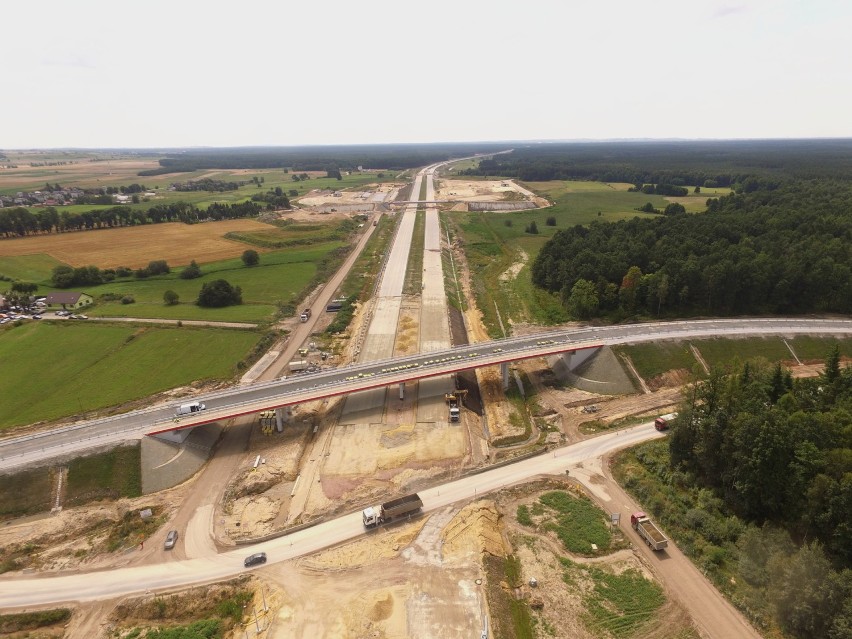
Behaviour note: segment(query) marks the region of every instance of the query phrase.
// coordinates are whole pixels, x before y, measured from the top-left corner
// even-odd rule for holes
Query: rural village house
[[[94,300],[91,295],[81,292],[56,292],[47,294],[45,302],[49,308],[59,306],[63,308],[78,309],[92,304]]]

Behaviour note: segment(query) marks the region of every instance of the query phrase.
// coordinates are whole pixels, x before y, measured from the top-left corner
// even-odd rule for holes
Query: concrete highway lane
[[[28,606],[41,606],[72,602],[83,602],[180,587],[221,580],[245,572],[243,561],[246,556],[259,551],[266,551],[271,564],[302,556],[365,534],[359,511],[270,541],[220,554],[181,561],[105,571],[57,576],[28,575],[0,578],[0,609]],[[570,466],[637,443],[664,436],[649,423],[620,431],[607,433],[549,453],[443,484],[420,492],[426,514],[451,504],[471,499],[542,474],[563,474]]]

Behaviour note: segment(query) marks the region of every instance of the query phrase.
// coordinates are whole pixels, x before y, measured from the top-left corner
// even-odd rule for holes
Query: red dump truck
[[[416,494],[410,494],[363,510],[363,522],[365,527],[374,527],[394,519],[417,512],[422,508],[423,503],[420,497]]]
[[[666,537],[646,515],[644,512],[636,512],[631,515],[631,525],[637,532],[642,539],[654,550],[661,550],[667,547],[669,541]]]
[[[654,423],[656,430],[660,431],[664,431],[669,429],[671,423],[678,415],[678,413],[670,413],[656,418]]]

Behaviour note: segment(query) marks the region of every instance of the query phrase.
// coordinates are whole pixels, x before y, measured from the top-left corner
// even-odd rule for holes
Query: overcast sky
[[[371,1],[307,0],[243,1],[129,0],[4,0],[0,74],[0,148],[214,146],[557,139],[674,138],[852,137],[852,3],[845,0],[489,0]]]

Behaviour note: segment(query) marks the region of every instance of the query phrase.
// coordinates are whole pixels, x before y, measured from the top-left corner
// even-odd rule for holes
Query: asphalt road
[[[246,572],[242,560],[251,553],[266,551],[271,564],[302,556],[365,534],[360,512],[356,512],[255,546],[248,546],[221,554],[213,554],[213,548],[206,544],[194,543],[186,554],[197,558],[107,571],[68,574],[59,576],[29,575],[0,578],[0,609],[18,607],[51,605],[69,602],[85,602],[221,580]],[[453,481],[419,492],[427,513],[455,503],[471,499],[542,474],[562,474],[571,466],[638,443],[663,436],[649,423],[620,431],[607,433],[549,453]]]
[[[772,318],[702,320],[580,328],[506,339],[380,361],[371,362],[239,387],[192,398],[207,403],[207,411],[183,418],[177,425],[173,421],[176,402],[105,419],[79,423],[41,433],[0,439],[0,470],[22,466],[43,459],[59,456],[164,430],[201,424],[271,408],[398,383],[511,360],[550,355],[569,350],[603,344],[611,345],[673,339],[690,339],[726,336],[819,334],[830,335],[852,335],[852,320]]]

